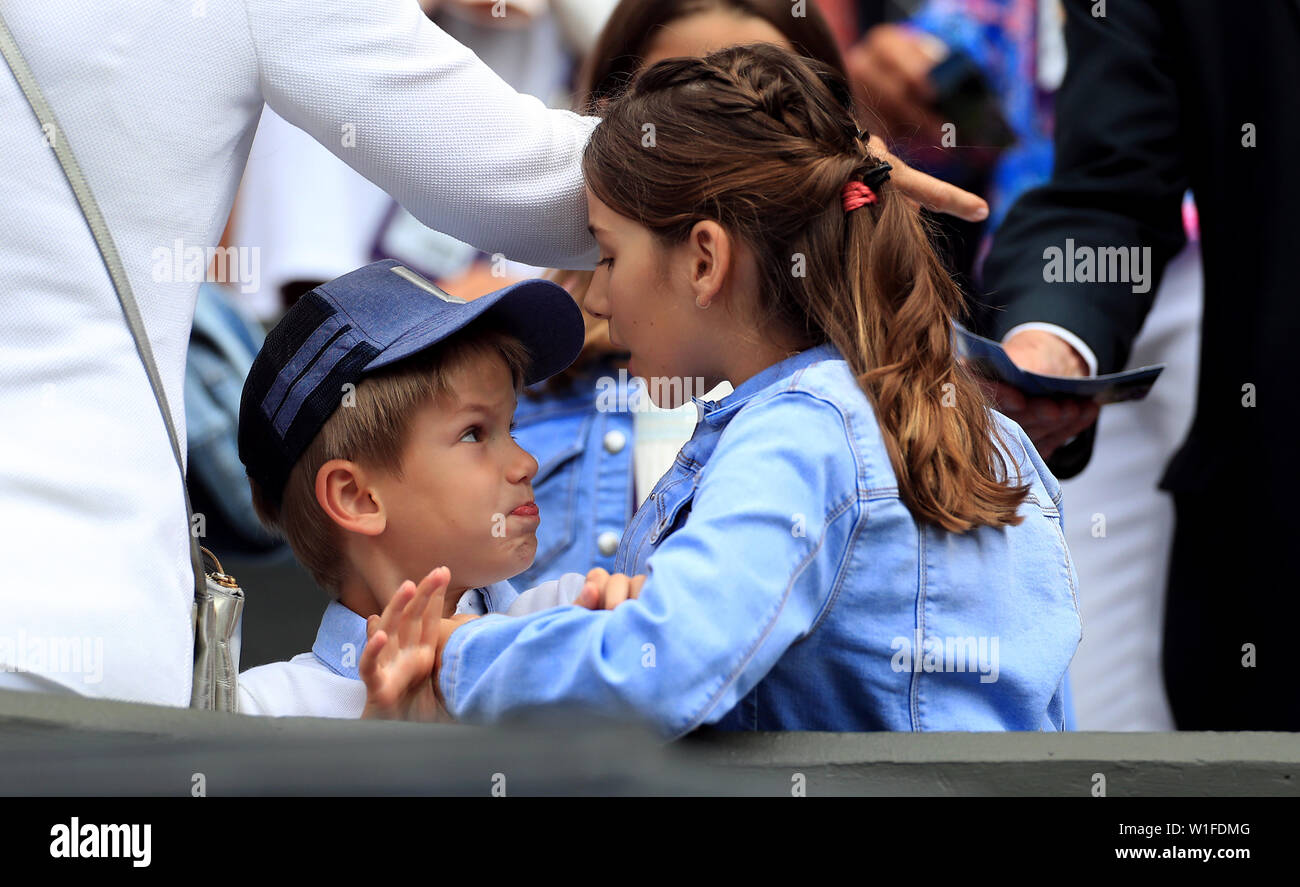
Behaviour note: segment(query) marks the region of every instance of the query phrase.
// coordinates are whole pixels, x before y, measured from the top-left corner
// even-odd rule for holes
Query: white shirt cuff
[[[1095,354],[1081,338],[1067,330],[1055,324],[1043,322],[1028,322],[1017,325],[1007,332],[1002,341],[1003,345],[1013,336],[1019,332],[1029,330],[1034,330],[1046,332],[1056,335],[1076,350],[1084,359],[1088,367],[1088,376],[1096,376],[1098,372],[1098,363]]]

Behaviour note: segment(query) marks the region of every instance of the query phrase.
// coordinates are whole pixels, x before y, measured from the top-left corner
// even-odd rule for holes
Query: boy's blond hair
[[[414,412],[429,402],[440,401],[452,393],[448,378],[476,356],[495,355],[503,359],[511,373],[516,393],[522,389],[525,373],[532,357],[519,339],[497,327],[478,320],[450,338],[362,379],[353,390],[341,396],[341,403],[291,469],[279,509],[250,476],[254,508],[260,520],[272,532],[287,540],[297,558],[321,587],[336,599],[346,570],[338,528],[321,507],[315,497],[316,476],[322,466],[332,459],[345,459],[401,476],[401,458]]]

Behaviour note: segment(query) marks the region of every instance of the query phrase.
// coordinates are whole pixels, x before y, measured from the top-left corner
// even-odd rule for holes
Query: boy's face
[[[417,580],[441,564],[451,569],[450,593],[507,579],[526,569],[536,556],[539,515],[514,513],[518,507],[533,504],[532,480],[539,467],[534,457],[517,445],[510,433],[517,399],[505,359],[494,354],[476,354],[449,376],[450,394],[436,402],[425,403],[414,415],[402,456],[402,477],[383,472],[373,483],[385,508],[385,529],[376,540],[407,577]]]

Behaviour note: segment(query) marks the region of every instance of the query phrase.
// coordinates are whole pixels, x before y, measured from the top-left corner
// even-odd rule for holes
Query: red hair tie
[[[864,183],[859,181],[850,181],[844,185],[842,192],[843,208],[846,213],[853,211],[864,205],[877,203],[878,198],[874,191]]]

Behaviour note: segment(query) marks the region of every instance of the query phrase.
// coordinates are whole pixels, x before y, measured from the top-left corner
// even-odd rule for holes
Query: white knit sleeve
[[[244,0],[264,99],[279,115],[307,132],[368,179],[381,186],[422,222],[488,252],[533,265],[591,269],[599,253],[589,232],[580,162],[582,149],[599,120],[545,107],[536,97],[518,94],[470,51],[428,20],[414,0],[371,0],[331,3],[314,0]]]

